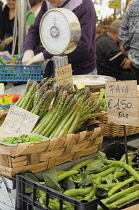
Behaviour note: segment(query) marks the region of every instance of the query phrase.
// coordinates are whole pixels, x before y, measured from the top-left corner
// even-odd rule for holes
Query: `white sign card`
[[[107,107],[108,119],[108,123],[112,123],[122,125],[135,126],[139,126],[138,113],[138,107],[137,88],[137,82],[136,80],[132,80],[130,81],[106,81],[106,95]]]
[[[55,69],[56,75],[56,79],[58,86],[65,85],[71,84],[69,85],[73,86],[73,83],[72,70],[71,64],[69,64],[64,66],[63,66]]]
[[[39,116],[32,113],[23,109],[18,107],[19,106],[11,105],[8,113],[3,124],[2,123],[2,128],[3,128],[9,132],[14,133],[21,134],[25,133],[26,134],[30,133],[33,129],[39,118]]]

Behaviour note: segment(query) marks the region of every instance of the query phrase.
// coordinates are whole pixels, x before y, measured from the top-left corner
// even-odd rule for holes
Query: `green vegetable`
[[[20,143],[33,142],[43,141],[45,140],[46,142],[46,138],[38,136],[39,135],[34,135],[30,134],[32,135],[22,134],[16,137],[7,137],[2,139],[2,142],[6,144],[16,144]]]
[[[137,191],[136,191],[133,193],[128,194],[124,197],[123,197],[117,201],[116,201],[111,204],[106,205],[109,209],[113,209],[120,205],[129,201],[138,197],[139,195],[139,190]]]
[[[110,189],[109,193],[108,191],[108,196],[111,196],[112,195],[124,186],[134,181],[135,181],[135,177],[132,177],[128,179],[123,182],[122,182]]]
[[[85,195],[89,193],[90,193],[90,192],[92,189],[92,187],[88,187],[84,189],[76,189],[66,190],[64,193],[64,194],[69,196],[74,197],[78,195],[78,196],[81,195]]]
[[[75,170],[76,171],[82,167],[85,166],[94,161],[94,159],[89,159],[84,161],[83,161],[79,163],[70,169],[71,170]]]
[[[97,188],[113,188],[121,183],[112,183],[110,184],[103,184],[97,185]]]
[[[114,201],[119,199],[125,196],[130,193],[132,193],[138,190],[139,190],[139,184],[136,185],[131,187],[127,189],[121,191],[111,196],[103,201],[101,202],[107,203],[108,203],[108,204],[113,202]]]
[[[116,166],[117,165],[127,170],[129,173],[130,174],[135,177],[136,180],[139,181],[139,175],[132,167],[125,163],[118,161],[113,161],[110,165],[110,167]]]
[[[101,103],[96,100],[95,100],[90,91],[89,88],[86,87],[82,89],[75,91],[74,92],[71,86],[61,86],[57,88],[55,96],[52,105],[51,103],[51,107],[45,115],[39,122],[34,129],[33,132],[47,137],[51,139],[53,138],[57,138],[63,136],[65,136],[70,133],[75,133],[83,126],[83,131],[87,129],[88,128],[84,128],[84,124],[87,120],[92,119],[96,119],[100,114],[100,107]]]
[[[92,189],[89,193],[84,199],[84,200],[88,200],[92,199],[95,195],[96,191],[96,187],[97,185],[95,183]]]
[[[106,170],[101,172],[94,175],[93,174],[93,179],[95,179],[100,176],[100,177],[104,177],[111,173],[115,171],[116,167],[114,167],[116,166],[112,167]]]
[[[66,172],[59,175],[57,181],[58,179],[58,182],[72,175],[79,173],[79,171],[66,171]]]
[[[92,163],[88,164],[86,170],[87,174],[96,173],[98,173],[107,169],[109,167],[105,165],[104,165],[102,161],[103,160],[98,159],[96,161],[95,159]]]
[[[25,173],[25,177],[32,180],[36,182],[39,182],[39,180],[34,174],[30,173]],[[33,191],[33,187],[29,185],[26,184],[25,187],[25,192],[28,193],[32,193]]]
[[[61,188],[57,180],[57,174],[55,169],[53,168],[51,169],[50,169],[48,173],[46,172],[45,172],[41,175],[43,175],[43,178],[45,181],[46,186],[50,187],[56,190],[61,191]]]
[[[101,109],[104,111],[108,110],[107,109],[106,96],[106,92],[104,88],[101,88],[100,90],[100,94],[98,100],[100,103],[101,101]]]
[[[35,81],[32,81],[28,80],[26,87],[23,93],[15,105],[19,107],[29,111],[40,116],[39,120],[45,116],[45,115],[48,111],[50,104],[52,101],[54,97],[55,93],[53,89],[53,87],[54,79],[50,78],[44,78],[39,84]]]
[[[57,175],[57,176],[63,173],[65,173],[65,171],[56,171]]]

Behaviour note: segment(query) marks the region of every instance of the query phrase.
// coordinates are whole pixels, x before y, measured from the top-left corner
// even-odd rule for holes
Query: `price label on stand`
[[[71,64],[68,64],[68,65],[60,67],[55,69],[56,75],[56,79],[58,86],[65,85],[66,85],[70,84],[74,89],[73,82],[72,71]]]
[[[39,118],[39,116],[34,114],[30,112],[13,105],[11,105],[8,113],[3,124],[2,123],[2,128],[3,128],[9,132],[17,134],[25,133],[27,134],[31,132]]]
[[[0,95],[3,95],[4,93],[4,83],[0,83]]]
[[[132,81],[107,81],[106,84],[106,93],[107,107],[108,119],[108,123],[113,123],[121,125],[135,126],[139,126],[138,113],[138,107],[137,88],[137,82],[134,80],[130,80]]]

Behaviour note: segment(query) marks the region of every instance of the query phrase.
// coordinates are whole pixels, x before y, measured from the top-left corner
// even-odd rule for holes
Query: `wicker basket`
[[[80,157],[95,153],[101,149],[102,145],[104,128],[100,123],[95,124],[94,128],[90,131],[84,131],[77,134],[69,134],[65,137],[52,139],[47,141],[35,143],[25,143],[19,144],[15,146],[6,146],[0,143],[0,174],[11,178],[14,177],[17,172],[25,171],[30,170],[34,173],[48,169],[65,162],[69,161],[73,161],[80,158]]]
[[[122,125],[112,124],[108,124],[108,119],[107,112],[102,112],[101,119],[99,119],[104,125],[104,135],[102,136],[107,137],[123,137],[124,135],[124,129]],[[139,133],[139,127],[133,126],[126,126],[126,135],[128,136]],[[93,93],[94,97],[97,99],[98,99],[100,92],[97,92]],[[138,92],[138,100],[139,98],[139,90]],[[138,114],[139,116],[139,112],[138,110]]]
[[[104,135],[102,136],[107,137],[123,137],[124,135],[124,129],[122,125],[112,124],[108,124],[108,119],[107,112],[103,112],[105,113],[101,116],[103,116],[101,120],[101,121],[104,125]],[[139,133],[139,127],[133,126],[126,126],[126,135],[128,136]],[[139,115],[139,110],[138,113]]]

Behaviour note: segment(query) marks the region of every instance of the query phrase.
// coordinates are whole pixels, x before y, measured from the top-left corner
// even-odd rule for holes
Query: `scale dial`
[[[51,9],[44,14],[41,20],[40,27],[40,35],[41,41],[45,49],[52,54],[56,55],[60,55],[67,54],[75,50],[79,41],[80,41],[81,33],[81,29],[79,21],[75,14],[71,11],[67,9],[63,8],[58,8],[54,9]]]

